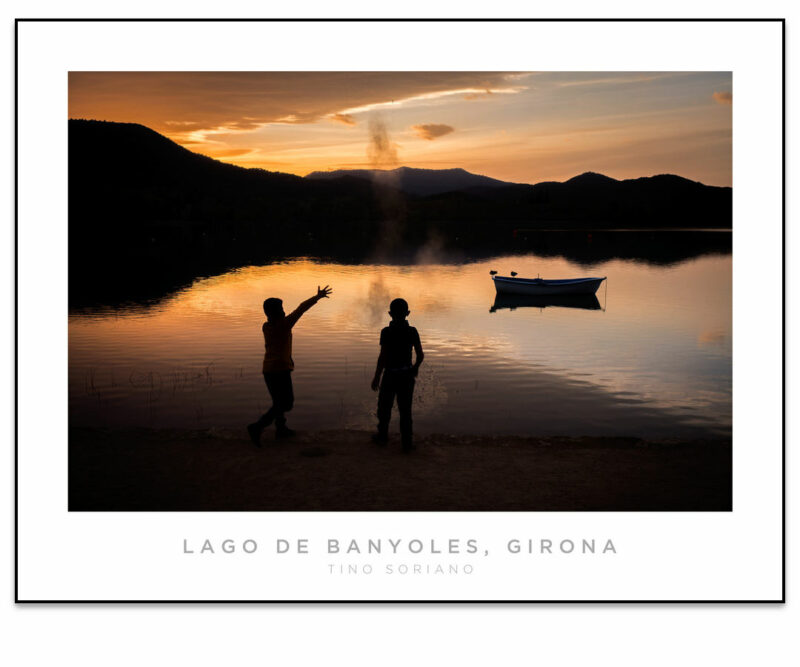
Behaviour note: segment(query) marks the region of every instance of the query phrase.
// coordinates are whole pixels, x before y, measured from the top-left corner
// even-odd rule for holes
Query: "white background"
[[[508,660],[576,662],[673,664],[678,658],[689,665],[709,661],[787,663],[791,649],[789,630],[793,611],[790,569],[788,606],[594,607],[559,606],[487,607],[319,608],[315,607],[183,608],[116,608],[10,607],[11,589],[5,594],[4,624],[18,653],[16,664],[36,664],[71,656],[85,665],[111,661],[121,664],[178,660],[206,664],[215,661],[291,659],[301,663],[314,658],[331,662],[335,653],[393,664],[405,664],[411,659],[430,662],[436,649],[450,661],[499,663]],[[62,7],[39,2],[36,13],[48,16],[110,16],[107,6],[86,4],[67,11]],[[712,6],[696,2],[671,7],[676,16],[713,16]],[[140,2],[137,12],[144,16],[183,15],[179,7],[168,8],[163,2],[152,6]],[[226,4],[232,15],[255,16],[265,8]],[[761,3],[764,16],[785,16],[789,5]],[[642,16],[639,6],[616,4],[618,16]],[[31,7],[13,4],[10,16],[32,16]],[[374,5],[352,10],[352,15],[377,15]],[[569,12],[578,16],[592,16],[590,4]],[[426,14],[406,2],[404,9],[411,17]],[[11,509],[2,516],[8,522],[7,535],[12,536]],[[516,16],[521,10],[509,7],[497,15]],[[220,16],[221,8],[210,5],[205,15]],[[13,334],[10,322],[4,331],[10,348]],[[120,17],[133,15],[132,10],[116,9]],[[9,407],[14,384],[6,383]],[[11,128],[11,103],[4,110]],[[789,198],[788,225],[791,240],[791,202]],[[787,549],[791,557],[792,534],[789,530]],[[9,542],[7,572],[11,572],[11,555]],[[793,181],[789,160],[788,192]],[[790,36],[788,72],[792,72]],[[9,131],[5,136],[9,149],[13,139]],[[204,12],[203,6],[193,5],[192,12]],[[788,451],[789,476],[794,462]],[[787,496],[791,518],[791,484]],[[8,447],[8,462],[12,463],[12,447]],[[5,181],[9,194],[12,173]],[[13,501],[11,484],[6,497]],[[737,244],[733,261],[741,254]],[[791,110],[791,75],[788,104]],[[562,3],[559,16],[567,15]],[[42,169],[48,161],[40,155]],[[14,468],[9,465],[9,482]],[[479,9],[472,15],[486,15]]]
[[[781,35],[779,23],[516,23],[512,24],[218,23],[25,23],[19,25],[19,368],[19,597],[23,600],[343,600],[347,599],[530,600],[775,600],[781,598],[781,243]],[[68,513],[67,508],[67,310],[66,125],[67,73],[72,70],[287,70],[356,70],[366,65],[372,69],[599,70],[733,71],[734,276],[733,281],[733,508],[733,513],[338,513]],[[324,545],[327,538],[479,539],[490,556],[471,559],[471,576],[330,576]],[[616,556],[510,557],[503,549],[510,538],[614,540]],[[181,548],[184,536],[193,541],[254,538],[263,546],[257,556],[186,557]],[[265,548],[279,538],[314,538],[313,552],[305,557],[276,556]],[[437,565],[443,557],[405,554],[395,565]],[[51,435],[41,438],[43,405]]]

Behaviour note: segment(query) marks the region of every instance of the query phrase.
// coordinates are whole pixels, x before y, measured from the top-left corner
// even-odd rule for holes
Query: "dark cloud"
[[[725,105],[732,105],[732,93],[727,91],[721,92],[714,92],[712,96],[715,101],[720,104]]]
[[[421,139],[432,140],[454,132],[454,127],[444,124],[419,124],[410,127]]]

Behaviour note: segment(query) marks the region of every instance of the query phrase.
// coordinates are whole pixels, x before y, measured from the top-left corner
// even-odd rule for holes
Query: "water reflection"
[[[212,254],[172,253],[160,258],[151,258],[147,271],[142,270],[141,258],[136,255],[134,265],[126,264],[124,257],[114,256],[112,261],[99,268],[91,263],[70,262],[69,296],[71,309],[94,309],[100,304],[117,307],[133,304],[151,304],[162,300],[175,291],[189,288],[199,276],[211,277],[234,271],[237,267],[292,260],[304,254],[321,258],[324,263],[369,268],[373,264],[406,265],[460,265],[506,257],[522,258],[532,256],[563,259],[566,264],[580,267],[579,275],[587,268],[605,265],[615,260],[627,260],[645,265],[665,267],[708,255],[729,256],[732,248],[731,230],[648,229],[644,230],[575,229],[545,230],[506,229],[507,225],[495,222],[495,233],[480,243],[462,246],[451,238],[449,243],[431,242],[422,247],[393,247],[390,254],[377,259],[372,250],[347,253],[324,244],[311,243],[307,248],[297,248],[291,258],[278,259],[273,255],[259,255],[255,248],[245,247],[242,255],[214,248]],[[103,275],[103,281],[97,281],[97,274]]]
[[[602,309],[596,295],[559,295],[539,296],[504,294],[497,294],[489,312],[495,312],[502,309],[516,310],[518,308],[537,308],[541,309],[551,307],[574,308],[588,310],[597,310]]]
[[[292,418],[299,429],[375,428],[375,398],[369,386],[390,299],[400,295],[408,299],[413,324],[424,334],[426,360],[420,371],[414,398],[415,426],[419,432],[448,432],[690,436],[731,431],[731,256],[707,256],[664,268],[615,259],[590,266],[593,274],[609,276],[604,313],[586,313],[600,305],[515,304],[497,300],[488,269],[512,264],[509,256],[466,265],[432,264],[421,266],[355,265],[300,259],[264,266],[250,266],[198,281],[154,305],[73,312],[69,326],[70,421],[76,426],[242,427],[267,408],[261,373],[263,348],[261,304],[266,296],[279,296],[289,303],[300,303],[318,284],[331,284],[336,292],[312,320],[299,322],[294,345],[296,402]],[[513,265],[524,275],[580,275],[586,271],[561,257],[513,256]]]

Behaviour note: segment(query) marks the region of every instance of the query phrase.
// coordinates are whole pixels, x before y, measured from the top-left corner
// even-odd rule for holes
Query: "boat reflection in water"
[[[595,294],[553,295],[529,295],[496,293],[495,302],[488,311],[492,313],[502,309],[514,310],[523,307],[532,307],[542,309],[548,307],[559,307],[592,310],[600,310],[601,306]]]

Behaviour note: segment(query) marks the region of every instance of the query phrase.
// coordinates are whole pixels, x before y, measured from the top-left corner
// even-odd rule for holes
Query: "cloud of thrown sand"
[[[367,149],[367,154],[370,164],[373,168],[382,169],[396,167],[398,163],[397,145],[391,141],[386,125],[382,118],[377,115],[370,118],[369,125],[369,141]]]

